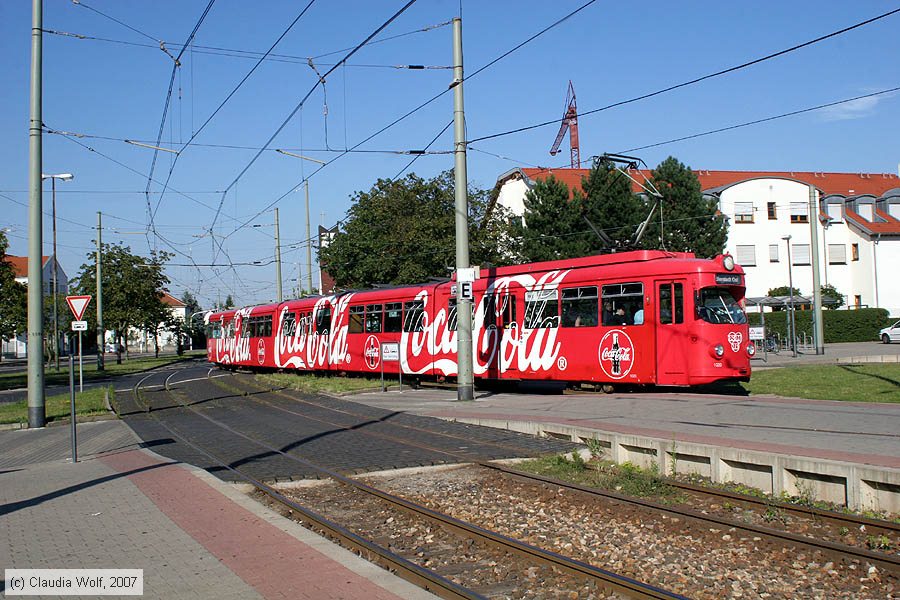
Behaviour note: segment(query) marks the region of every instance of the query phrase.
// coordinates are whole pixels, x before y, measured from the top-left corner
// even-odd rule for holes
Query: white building
[[[64,270],[57,262],[54,256],[42,256],[42,279],[44,296],[51,295],[54,264],[57,266],[57,282],[56,289],[58,294],[68,294],[68,277]],[[3,340],[0,352],[5,356],[16,358],[23,358],[27,356],[27,332],[17,332],[11,340]],[[4,259],[12,265],[15,276],[15,281],[28,286],[28,257],[16,256],[7,254]],[[68,310],[67,306],[63,303],[59,310]]]
[[[153,333],[135,328],[130,328],[128,332],[130,350],[134,350],[133,344],[137,344],[137,351],[142,352],[155,352]],[[163,328],[162,323],[158,335],[159,347],[161,351],[172,351],[177,348],[178,336],[181,335],[184,344],[183,348],[188,349],[190,342],[189,337],[182,333]],[[179,320],[183,323],[187,321],[188,316],[186,304],[167,293],[163,293],[161,300],[168,308],[174,321]],[[115,333],[107,330],[106,337],[108,344],[114,344]]]
[[[747,297],[765,296],[769,289],[788,285],[789,271],[795,286],[806,296],[812,293],[810,189],[819,214],[814,219],[818,241],[821,284],[830,284],[843,294],[848,306],[885,308],[894,316],[900,316],[900,278],[889,275],[893,265],[900,264],[900,180],[893,174],[721,171],[695,170],[704,194],[716,198],[720,211],[730,220],[726,248],[746,270]],[[498,203],[517,215],[523,214],[525,194],[537,180],[553,175],[571,188],[579,186],[588,169],[523,169],[508,171],[498,179]],[[648,171],[631,171],[635,181],[651,176]],[[791,265],[787,259],[787,235],[790,243]]]

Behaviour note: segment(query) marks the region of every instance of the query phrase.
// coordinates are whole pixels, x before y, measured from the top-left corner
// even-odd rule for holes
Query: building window
[[[769,244],[769,262],[779,262],[779,244]]]
[[[846,244],[828,244],[828,260],[829,264],[846,264]]]
[[[810,244],[793,244],[792,249],[793,255],[792,265],[810,265]]]
[[[737,202],[735,205],[735,223],[753,223],[753,205],[749,202]]]
[[[754,245],[736,245],[736,262],[742,266],[756,266],[755,247]]]
[[[854,261],[859,261],[859,244],[854,242],[851,246],[851,260]]]
[[[777,220],[776,207],[776,202],[767,202],[767,212],[769,220]]]
[[[808,211],[807,204],[803,202],[790,202],[790,217],[791,223],[808,223]]]

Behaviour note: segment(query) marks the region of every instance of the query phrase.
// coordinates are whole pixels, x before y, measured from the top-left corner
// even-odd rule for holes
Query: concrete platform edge
[[[603,457],[617,463],[628,462],[647,469],[655,463],[662,474],[695,474],[710,478],[714,482],[732,482],[751,486],[776,495],[783,493],[837,503],[859,510],[882,510],[900,514],[900,469],[812,457],[807,457],[630,434],[549,422],[455,416],[439,416],[446,420],[497,428],[582,443],[594,439],[605,451]]]

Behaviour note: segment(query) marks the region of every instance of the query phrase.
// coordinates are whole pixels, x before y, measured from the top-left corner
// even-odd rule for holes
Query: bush
[[[878,308],[867,308],[854,310],[839,310],[823,311],[824,343],[874,341],[878,339],[878,331],[891,324],[887,310]],[[776,333],[785,338],[788,336],[787,327],[788,310],[765,313],[766,335]],[[802,311],[798,310],[795,314],[795,322],[798,336],[812,336],[812,317],[813,311],[807,310]],[[760,313],[749,313],[748,318],[751,325],[761,325]]]

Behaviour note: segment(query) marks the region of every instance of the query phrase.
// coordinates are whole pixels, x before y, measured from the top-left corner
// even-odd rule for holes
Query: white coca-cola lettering
[[[318,299],[309,318],[297,318],[293,335],[284,335],[284,320],[286,313],[295,311],[284,305],[279,312],[275,348],[275,365],[280,368],[289,367],[307,369],[321,368],[333,364],[343,364],[349,355],[347,346],[348,320],[347,309],[353,293],[338,297],[326,297]],[[318,312],[331,307],[331,319],[320,332],[316,332],[315,319]]]
[[[232,337],[224,337],[225,329],[223,326],[223,337],[215,339],[215,361],[222,364],[233,364],[241,362],[249,361],[251,357],[250,342],[250,338],[241,337],[243,321],[250,317],[252,309],[246,308],[237,311],[233,317],[234,329],[234,333]]]
[[[601,361],[609,361],[618,360],[622,362],[631,362],[631,348],[623,348],[621,347],[615,350],[608,348],[602,350],[601,355]]]

